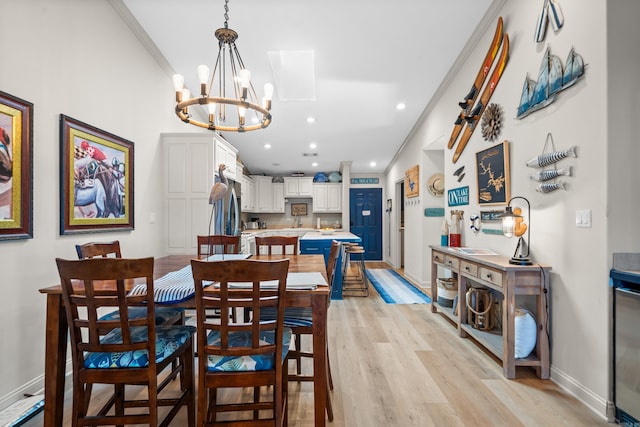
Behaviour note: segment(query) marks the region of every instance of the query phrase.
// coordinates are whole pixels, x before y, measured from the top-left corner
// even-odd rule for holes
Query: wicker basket
[[[439,305],[446,307],[452,308],[454,299],[458,293],[458,288],[456,279],[451,278],[437,278],[437,285],[438,286],[437,293],[437,300]]]

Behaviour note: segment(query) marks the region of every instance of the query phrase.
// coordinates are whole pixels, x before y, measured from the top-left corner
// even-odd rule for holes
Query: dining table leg
[[[62,296],[58,294],[47,294],[46,322],[45,368],[44,381],[44,427],[61,427],[63,420],[64,394],[65,388],[65,376],[68,324],[62,301]]]
[[[314,398],[314,415],[316,427],[324,427],[326,422],[325,416],[327,401],[327,344],[327,305],[328,301],[326,296],[321,297],[317,296],[312,299],[313,346]]]

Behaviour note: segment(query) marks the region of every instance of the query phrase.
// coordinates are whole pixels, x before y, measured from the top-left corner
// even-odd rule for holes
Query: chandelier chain
[[[228,28],[228,23],[229,15],[228,17],[229,8],[228,6],[229,0],[225,0],[225,4],[224,8],[225,10],[224,19],[225,17],[224,27],[225,29]]]

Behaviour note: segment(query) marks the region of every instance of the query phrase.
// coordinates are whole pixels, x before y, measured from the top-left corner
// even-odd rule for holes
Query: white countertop
[[[303,235],[299,240],[330,240],[334,239],[338,240],[343,239],[352,239],[356,240],[361,239],[356,235],[346,231],[336,231],[331,234],[323,234],[318,231],[311,231]]]

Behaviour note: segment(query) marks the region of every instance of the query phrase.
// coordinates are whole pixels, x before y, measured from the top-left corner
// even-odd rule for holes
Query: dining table
[[[64,395],[67,359],[68,333],[69,329],[62,297],[62,287],[58,284],[40,289],[39,292],[46,295],[46,327],[44,393],[44,427],[63,426]],[[304,307],[312,309],[313,335],[314,418],[316,426],[326,426],[327,380],[327,313],[329,298],[329,286],[311,286],[306,287],[286,288],[284,299],[286,307]],[[286,255],[253,255],[250,259],[271,261],[285,258],[289,259],[289,273],[321,273],[326,282],[326,268],[323,255],[317,254],[312,255],[290,254]],[[190,265],[190,260],[197,257],[192,255],[169,255],[164,257],[156,258],[154,264],[154,282],[161,280],[164,276],[180,270]],[[195,308],[195,300],[193,296],[178,302],[157,304],[157,306],[174,307],[189,309]],[[105,282],[105,291],[108,291],[110,285]],[[132,288],[137,284],[131,283]]]

